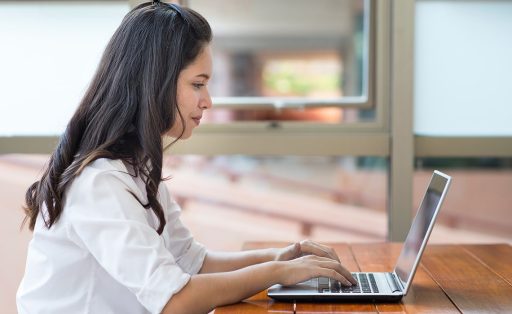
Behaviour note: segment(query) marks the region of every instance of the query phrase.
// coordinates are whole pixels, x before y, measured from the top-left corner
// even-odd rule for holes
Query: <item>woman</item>
[[[307,241],[281,248],[234,253],[209,252],[195,240],[179,220],[180,208],[170,197],[162,181],[162,135],[185,140],[200,122],[203,112],[212,106],[207,86],[212,70],[210,43],[212,34],[207,21],[193,10],[156,1],[140,5],[128,13],[108,44],[92,83],[64,132],[43,176],[28,189],[26,197],[26,212],[30,228],[35,232],[28,251],[26,271],[17,295],[19,313],[204,313],[220,305],[237,302],[274,284],[292,284],[319,276],[328,276],[349,285],[355,282],[331,248]]]

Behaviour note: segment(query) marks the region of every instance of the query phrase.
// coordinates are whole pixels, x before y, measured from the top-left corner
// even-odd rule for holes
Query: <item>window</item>
[[[430,177],[433,169],[439,169],[453,177],[453,181],[448,194],[439,215],[432,237],[432,241],[437,242],[481,243],[486,242],[510,242],[512,238],[512,220],[508,219],[512,202],[512,196],[510,192],[512,185],[512,158],[462,158],[458,157],[442,158],[416,158],[416,168],[414,174],[414,209],[418,206],[424,191],[424,186]]]
[[[209,89],[214,98],[215,108],[206,116],[210,123],[226,123],[234,121],[310,121],[335,124],[357,120],[357,116],[348,113],[344,107],[371,108],[374,104],[371,96],[373,85],[369,74],[373,65],[370,55],[371,35],[370,0],[323,0],[314,2],[303,0],[274,1],[270,0],[257,1],[245,0],[191,0],[186,3],[205,16],[211,24],[214,34],[213,48],[214,62],[214,75]]]
[[[510,36],[512,29],[512,2],[504,1],[418,1],[416,6],[415,45],[415,107],[414,130],[416,134],[430,136],[511,136],[512,97],[509,91],[512,84],[510,76],[512,69],[512,43]]]
[[[456,242],[510,242],[512,237],[509,215],[512,203],[509,192],[512,186],[511,156],[512,128],[510,123],[512,98],[509,91],[511,83],[510,74],[512,70],[512,45],[509,39],[512,28],[512,3],[505,1],[416,1],[415,14],[415,29],[414,122],[416,165],[414,176],[415,186],[414,198],[418,201],[418,180],[425,180],[433,168],[443,170],[454,178],[451,188],[439,217],[439,228],[433,234],[433,239],[450,239]]]
[[[237,250],[246,241],[264,240],[297,241],[307,238],[319,241],[372,242],[385,240],[387,233],[386,207],[387,201],[387,163],[385,158],[372,158],[356,165],[353,157],[327,156],[275,156],[217,155],[212,157],[193,155],[171,156],[164,158],[164,176],[170,175],[171,179],[165,182],[172,194],[182,206],[182,218],[197,239],[210,248],[222,250]]]
[[[1,72],[0,81],[2,88],[0,104],[0,136],[23,135],[57,135],[62,132],[78,104],[96,69],[105,46],[124,16],[129,10],[129,2],[115,1],[87,2],[83,1],[28,1],[6,2],[0,1],[0,65]]]

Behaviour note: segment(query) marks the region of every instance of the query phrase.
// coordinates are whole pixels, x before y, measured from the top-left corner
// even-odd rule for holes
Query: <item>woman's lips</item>
[[[201,124],[200,123],[201,117],[193,117],[192,119],[196,124],[197,125]]]

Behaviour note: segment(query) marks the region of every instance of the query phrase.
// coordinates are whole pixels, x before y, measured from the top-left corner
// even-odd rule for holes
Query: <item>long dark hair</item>
[[[186,7],[156,2],[141,4],[127,14],[111,39],[105,50],[96,73],[79,106],[75,112],[50,159],[41,179],[30,186],[26,193],[25,221],[29,219],[29,227],[32,231],[40,211],[45,204],[48,212],[41,216],[49,229],[58,219],[63,209],[63,198],[65,190],[87,165],[99,158],[120,159],[128,163],[144,181],[149,202],[145,205],[138,199],[146,209],[151,208],[160,221],[157,231],[160,235],[165,225],[165,218],[162,207],[157,198],[158,187],[162,180],[162,160],[163,156],[162,135],[173,126],[177,118],[183,120],[177,104],[177,83],[180,72],[191,63],[211,40],[212,34],[208,22],[196,12]]]

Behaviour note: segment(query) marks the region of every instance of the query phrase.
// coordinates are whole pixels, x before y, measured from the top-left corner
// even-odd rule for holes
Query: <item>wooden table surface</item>
[[[339,303],[316,304],[310,303],[297,303],[295,313],[437,313],[512,313],[512,248],[509,244],[454,245],[428,245],[414,279],[408,294],[398,303],[377,303],[373,304]],[[401,244],[395,243],[355,244],[338,243],[340,244],[330,244],[337,252],[344,265],[351,271],[391,271],[400,252]],[[218,314],[235,313],[294,313],[294,303],[276,302],[266,296],[266,290],[243,302],[225,307],[217,308],[214,313]],[[269,247],[282,247],[287,243],[269,242],[252,242],[245,245],[244,249],[251,249]]]

